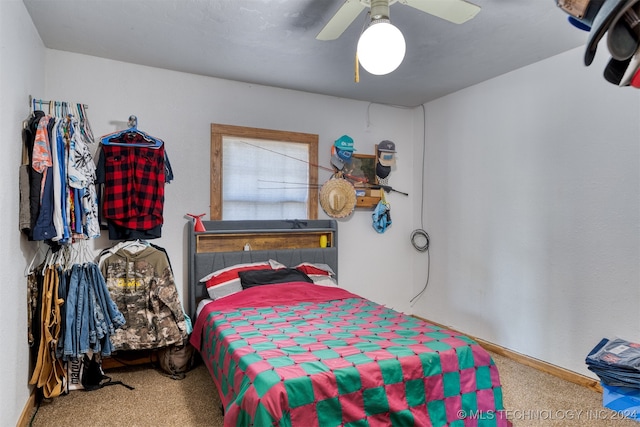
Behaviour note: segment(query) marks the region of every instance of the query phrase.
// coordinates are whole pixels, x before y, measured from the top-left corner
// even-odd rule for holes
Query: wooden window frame
[[[210,220],[221,220],[223,203],[222,197],[223,169],[223,138],[227,136],[266,140],[307,144],[309,151],[309,198],[307,206],[308,219],[317,219],[318,215],[318,144],[319,138],[317,134],[313,134],[257,128],[213,123],[211,127],[211,151],[210,174]]]

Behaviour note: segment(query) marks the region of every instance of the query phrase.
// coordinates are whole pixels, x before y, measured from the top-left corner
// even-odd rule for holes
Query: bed
[[[216,386],[223,406],[225,426],[446,426],[510,426],[502,400],[502,390],[496,365],[486,351],[471,339],[458,333],[393,310],[349,292],[338,280],[337,224],[335,220],[306,220],[302,221],[203,221],[206,231],[197,232],[189,228],[189,312],[194,314],[194,328],[190,341],[202,357]]]

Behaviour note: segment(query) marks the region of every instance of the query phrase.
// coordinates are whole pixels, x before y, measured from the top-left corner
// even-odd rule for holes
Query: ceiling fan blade
[[[399,0],[399,2],[456,24],[461,24],[473,18],[479,12],[481,8],[476,5],[463,0]]]
[[[340,8],[324,27],[316,37],[316,39],[325,41],[337,39],[358,16],[366,6],[358,0],[346,0]]]

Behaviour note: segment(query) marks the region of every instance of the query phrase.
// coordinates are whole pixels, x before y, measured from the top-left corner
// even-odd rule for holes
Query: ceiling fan
[[[471,19],[480,11],[480,7],[476,5],[463,0],[346,0],[340,8],[324,27],[316,37],[316,39],[325,41],[337,39],[358,16],[365,8],[370,7],[372,20],[383,18],[389,19],[388,10],[389,6],[397,2],[457,24],[463,23]]]

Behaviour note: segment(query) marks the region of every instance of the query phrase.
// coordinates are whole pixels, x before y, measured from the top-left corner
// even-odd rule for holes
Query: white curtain
[[[222,219],[227,220],[264,219],[307,219],[307,203],[309,195],[309,155],[307,144],[232,137],[223,137],[223,204]]]

